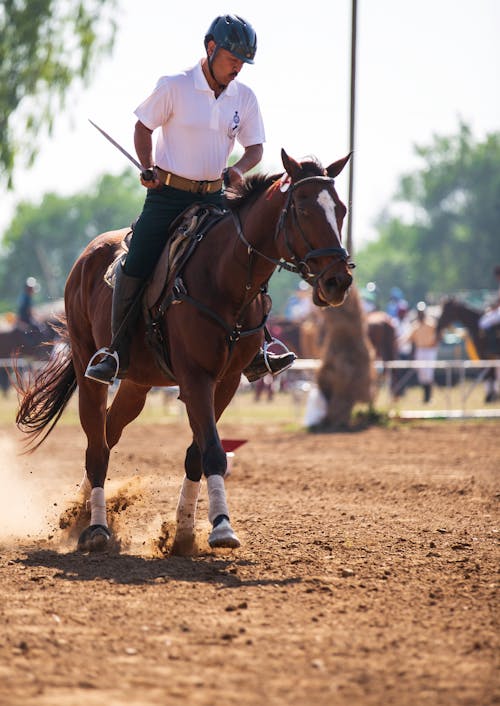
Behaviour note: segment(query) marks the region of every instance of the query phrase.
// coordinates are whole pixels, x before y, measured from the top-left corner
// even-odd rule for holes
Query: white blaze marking
[[[341,239],[337,224],[335,213],[335,204],[333,199],[326,189],[325,189],[320,192],[318,196],[317,201],[324,211],[328,222],[337,236],[339,243]]]

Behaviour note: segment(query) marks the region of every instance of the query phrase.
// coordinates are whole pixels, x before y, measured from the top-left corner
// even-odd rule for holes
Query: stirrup
[[[280,340],[274,337],[269,341],[265,341],[263,345],[262,349],[264,360],[265,365],[269,373],[274,376],[275,375],[280,374],[291,367],[297,356]],[[269,362],[269,354],[273,355],[274,351],[268,351],[269,346],[276,345],[280,346],[283,352],[279,354],[277,353],[274,355],[280,355],[289,354],[294,356],[290,363],[282,368],[278,371],[274,372]]]
[[[112,384],[118,375],[120,362],[119,363],[119,359],[118,352],[112,350],[107,347],[103,347],[95,352],[91,358],[89,362],[85,373],[85,377],[101,383],[106,382],[99,378],[94,376],[90,371],[94,364],[95,359],[100,356],[110,357],[114,359],[115,363],[115,370],[110,379],[108,384]]]
[[[243,372],[250,384],[264,377],[268,374],[275,376],[290,368],[297,356],[280,340],[273,338],[269,342],[265,342],[259,353],[250,364]],[[269,345],[276,344],[282,347],[285,353],[276,354],[268,350]]]

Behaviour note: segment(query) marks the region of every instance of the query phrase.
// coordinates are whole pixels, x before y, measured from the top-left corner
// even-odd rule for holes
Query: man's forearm
[[[235,167],[244,174],[255,166],[261,161],[263,154],[263,147],[260,143],[256,145],[253,145],[246,148],[240,160],[233,165]]]
[[[134,134],[134,144],[139,161],[146,170],[154,165],[152,147],[152,131],[151,131],[139,121],[136,124]]]

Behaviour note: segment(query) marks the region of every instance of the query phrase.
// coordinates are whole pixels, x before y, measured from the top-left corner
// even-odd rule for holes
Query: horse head
[[[282,189],[288,188],[288,193],[277,230],[277,239],[283,233],[284,258],[293,260],[299,274],[313,289],[313,302],[319,307],[336,306],[342,304],[352,282],[351,270],[354,266],[349,259],[349,255],[341,243],[341,230],[347,210],[338,195],[334,185],[334,178],[343,170],[351,155],[345,157],[331,164],[325,169],[315,160],[298,162],[282,150],[281,154],[283,165],[289,178],[288,183],[284,180]]]
[[[456,301],[452,298],[447,298],[442,301],[442,306],[440,315],[437,322],[436,329],[437,334],[440,335],[442,331],[452,324],[456,318]]]

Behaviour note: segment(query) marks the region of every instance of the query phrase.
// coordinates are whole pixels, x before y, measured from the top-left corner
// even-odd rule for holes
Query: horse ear
[[[351,157],[353,152],[350,152],[346,157],[340,159],[328,166],[326,170],[328,175],[334,179],[343,169]]]
[[[301,170],[301,166],[297,161],[292,158],[288,156],[284,149],[282,147],[281,154],[282,162],[284,167],[286,171],[293,181],[299,178]]]

